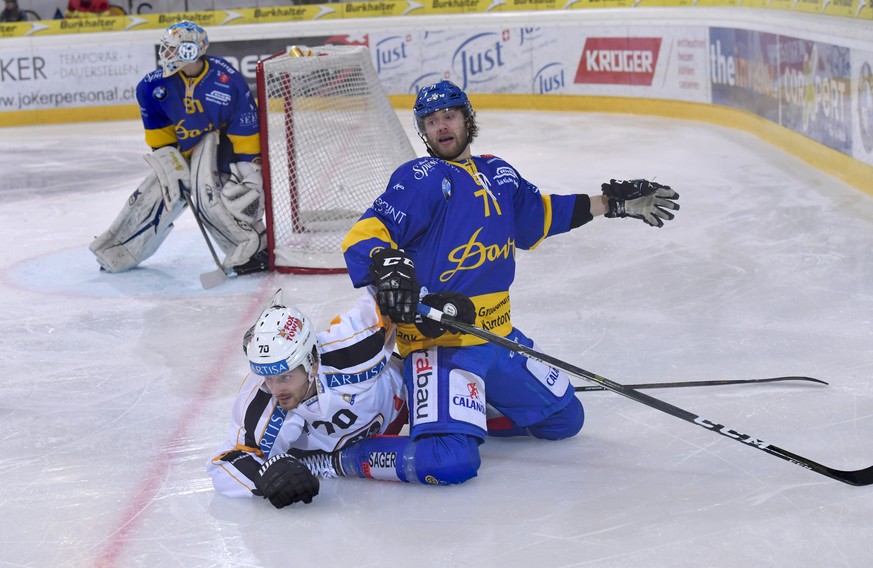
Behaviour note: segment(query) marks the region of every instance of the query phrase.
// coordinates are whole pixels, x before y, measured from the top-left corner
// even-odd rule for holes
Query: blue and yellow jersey
[[[523,178],[517,170],[499,157],[484,154],[459,163],[433,158],[420,158],[404,164],[394,172],[385,191],[364,214],[345,237],[343,251],[351,279],[357,288],[369,284],[370,253],[381,247],[404,249],[413,259],[420,283],[430,293],[449,290],[464,293],[472,299],[477,309],[477,325],[501,335],[511,332],[509,288],[514,279],[516,249],[534,249],[544,238],[569,231],[576,197],[542,194],[537,187]],[[397,345],[402,355],[437,344],[453,346],[482,344],[483,340],[467,335],[445,334],[436,340],[423,337],[414,325],[397,325]]]
[[[206,56],[204,70],[196,77],[185,77],[181,72],[163,79],[161,69],[157,69],[144,77],[138,85],[136,93],[145,130],[146,142],[152,149],[175,144],[187,158],[205,133],[215,130],[224,133],[232,143],[234,155],[231,161],[252,161],[260,156],[260,147],[256,104],[243,77],[224,58]]]

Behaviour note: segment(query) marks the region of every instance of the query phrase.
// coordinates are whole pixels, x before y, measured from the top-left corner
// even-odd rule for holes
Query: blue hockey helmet
[[[478,134],[478,126],[475,119],[475,113],[465,92],[449,80],[444,80],[420,89],[413,108],[416,128],[420,137],[425,144],[429,153],[433,155],[425,134],[424,119],[435,112],[451,108],[460,108],[466,120],[468,142],[472,141]]]
[[[195,62],[206,53],[209,43],[207,34],[203,28],[191,21],[184,20],[168,27],[161,38],[159,49],[159,59],[163,72],[163,77],[168,77],[174,74],[186,65]]]
[[[437,83],[421,88],[418,93],[413,109],[415,117],[418,123],[427,116],[437,111],[457,107],[464,109],[465,115],[469,116],[473,114],[473,110],[466,93],[450,81],[444,80]]]

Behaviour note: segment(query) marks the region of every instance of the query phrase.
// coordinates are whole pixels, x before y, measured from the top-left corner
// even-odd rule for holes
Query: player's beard
[[[428,145],[431,154],[435,157],[449,161],[452,161],[459,157],[466,149],[469,144],[468,130],[465,126],[462,136],[454,136],[452,144],[441,148],[438,143],[439,137],[433,141],[428,141]]]

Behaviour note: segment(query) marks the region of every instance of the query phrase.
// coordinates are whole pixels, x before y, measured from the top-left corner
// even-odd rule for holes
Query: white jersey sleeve
[[[286,443],[294,431],[301,433],[305,424],[301,418],[288,420],[290,414],[279,407],[275,398],[262,387],[263,379],[254,373],[247,375],[239,390],[232,409],[231,427],[224,446],[220,454],[212,458],[207,464],[207,471],[212,479],[214,487],[219,493],[230,496],[250,496],[257,493],[254,483],[259,468],[272,453],[280,432],[284,429],[289,430],[282,436]]]
[[[321,364],[320,373],[326,387],[340,393],[353,394],[365,391],[374,383],[390,359],[394,348],[394,326],[382,318],[371,290],[367,289],[351,310],[334,318],[328,329],[317,334]]]

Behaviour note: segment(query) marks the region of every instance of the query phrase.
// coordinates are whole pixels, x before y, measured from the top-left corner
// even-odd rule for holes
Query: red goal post
[[[341,242],[352,225],[384,190],[395,167],[417,156],[378,78],[368,49],[364,46],[294,46],[259,62],[257,66],[257,86],[268,245],[271,269],[281,272],[321,274],[345,272],[341,251]]]

